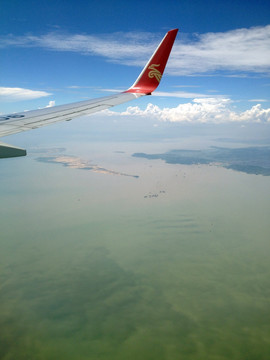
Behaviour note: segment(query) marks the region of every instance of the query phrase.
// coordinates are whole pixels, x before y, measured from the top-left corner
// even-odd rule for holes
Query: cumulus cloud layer
[[[28,89],[20,88],[0,87],[0,101],[6,102],[9,101],[14,101],[27,100],[34,99],[51,95],[51,94],[44,91],[36,91]]]
[[[174,46],[167,71],[169,73],[176,75],[188,75],[209,73],[214,74],[220,71],[225,71],[235,75],[235,72],[270,73],[270,25],[264,26],[238,29],[225,32],[200,34],[193,35],[192,39],[182,41],[180,33]],[[41,47],[49,50],[78,52],[83,54],[103,56],[109,60],[127,65],[135,65],[142,66],[158,44],[160,37],[147,33],[133,33],[116,33],[108,35],[91,35],[50,33],[39,36],[28,35],[22,36],[15,36],[11,35],[0,38],[0,47]]]
[[[227,98],[201,98],[199,99],[195,99],[191,102],[183,104],[179,104],[177,107],[171,108],[164,108],[162,109],[155,105],[150,104],[143,110],[138,107],[128,107],[126,111],[119,114],[123,116],[129,116],[150,117],[160,121],[179,122],[202,123],[213,123],[236,122],[270,122],[270,109],[263,109],[260,103],[243,112],[237,113],[231,109],[231,100]],[[106,113],[110,115],[114,115],[117,113],[107,110]]]

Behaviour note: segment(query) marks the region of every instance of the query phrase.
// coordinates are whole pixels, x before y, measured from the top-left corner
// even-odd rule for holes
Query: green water
[[[5,360],[22,359],[156,359],[268,359],[270,352],[270,229],[269,225],[270,203],[270,178],[242,173],[213,166],[166,164],[160,160],[135,159],[130,156],[137,145],[118,145],[99,153],[98,164],[111,170],[138,175],[138,179],[66,168],[59,165],[36,162],[34,155],[1,163],[1,198],[0,221],[1,228],[0,339],[0,358]],[[155,193],[158,197],[144,197]]]

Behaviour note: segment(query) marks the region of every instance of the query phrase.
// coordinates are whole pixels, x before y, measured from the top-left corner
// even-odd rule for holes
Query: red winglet
[[[158,86],[162,76],[168,59],[176,36],[179,29],[175,29],[169,31],[165,36],[158,47],[145,67],[131,88],[129,88],[126,92],[136,93],[151,94]]]

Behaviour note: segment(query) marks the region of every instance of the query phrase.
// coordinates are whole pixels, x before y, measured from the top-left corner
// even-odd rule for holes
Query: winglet
[[[150,94],[158,87],[171,51],[172,47],[178,31],[178,29],[174,29],[169,31],[165,36],[156,50],[133,85],[126,92],[146,94]]]

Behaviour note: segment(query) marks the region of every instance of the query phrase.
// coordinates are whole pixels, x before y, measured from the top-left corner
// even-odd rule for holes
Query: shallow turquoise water
[[[270,178],[240,173],[213,166],[196,166],[170,165],[158,160],[135,159],[130,156],[137,144],[100,145],[98,155],[92,157],[100,165],[120,172],[138,175],[138,179],[97,173],[37,162],[33,154],[24,159],[14,159],[1,163],[1,198],[0,221],[1,226],[0,359],[266,359],[270,351],[270,279],[269,250]]]

